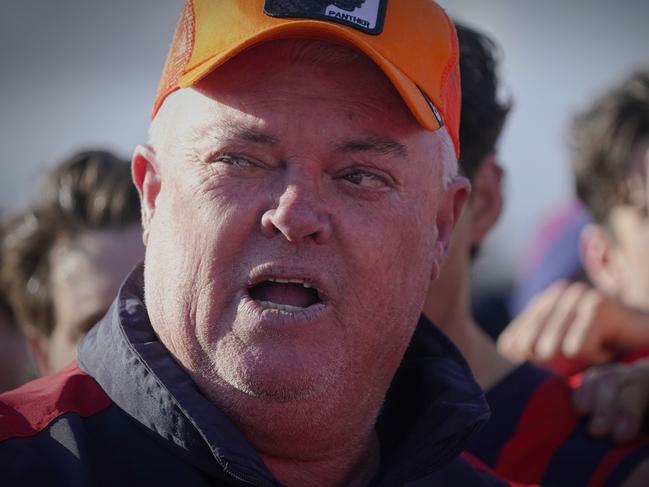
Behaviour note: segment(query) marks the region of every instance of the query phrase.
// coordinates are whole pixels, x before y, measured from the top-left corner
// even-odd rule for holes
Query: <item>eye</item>
[[[212,162],[219,162],[231,166],[240,168],[252,167],[256,165],[244,157],[237,156],[227,155],[218,155],[212,159]]]
[[[343,175],[342,178],[343,179],[354,185],[365,189],[374,190],[378,190],[386,188],[390,186],[390,181],[387,177],[368,170],[360,169],[355,169]]]

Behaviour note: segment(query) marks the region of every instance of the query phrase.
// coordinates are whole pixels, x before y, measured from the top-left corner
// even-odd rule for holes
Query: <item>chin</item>
[[[340,381],[342,368],[340,360],[317,360],[325,357],[318,357],[306,352],[299,353],[294,350],[282,350],[282,347],[275,347],[270,353],[257,349],[249,349],[233,363],[218,368],[219,376],[231,386],[247,395],[269,402],[282,402],[303,401],[320,396],[330,390],[334,385]]]

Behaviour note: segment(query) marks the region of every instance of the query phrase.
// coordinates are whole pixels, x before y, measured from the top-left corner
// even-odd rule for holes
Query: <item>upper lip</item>
[[[329,292],[330,286],[324,282],[323,276],[311,270],[298,268],[290,266],[282,266],[271,264],[265,264],[256,267],[251,270],[248,280],[246,284],[246,289],[249,289],[264,281],[285,282],[297,283],[316,290],[321,301],[325,303],[329,300]]]

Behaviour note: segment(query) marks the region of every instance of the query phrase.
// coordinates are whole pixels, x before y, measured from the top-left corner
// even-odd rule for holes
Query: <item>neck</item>
[[[455,292],[445,293],[451,299],[445,299],[442,313],[438,312],[442,308],[435,302],[436,296],[430,292],[424,311],[434,322],[456,345],[468,363],[476,381],[484,390],[488,390],[498,382],[514,368],[516,364],[503,356],[498,352],[495,343],[481,328],[471,316],[470,307],[469,276],[452,284]]]
[[[324,394],[302,400],[288,401],[270,401],[250,396],[239,392],[221,396],[216,404],[237,426],[261,457],[271,473],[286,487],[306,485],[321,486],[345,486],[367,485],[378,469],[379,461],[379,442],[374,426],[383,402],[376,397],[384,398],[389,382],[378,384],[382,380],[370,381],[363,394],[342,394],[337,390],[329,390]],[[331,401],[331,397],[354,397],[342,405],[337,401]]]
[[[272,454],[261,453],[262,458],[269,469],[282,484],[288,487],[308,485],[318,487],[338,486],[343,485],[349,487],[364,486],[368,484],[378,469],[379,465],[379,443],[377,435],[374,431],[363,444],[350,449],[348,445],[340,445],[341,449],[335,452],[335,456],[310,459],[298,460],[276,456]]]
[[[447,335],[455,344],[464,356],[472,371],[476,381],[483,390],[488,390],[495,385],[514,368],[517,364],[504,357],[498,352],[494,342],[480,327],[473,319],[469,318],[460,325],[443,329]]]

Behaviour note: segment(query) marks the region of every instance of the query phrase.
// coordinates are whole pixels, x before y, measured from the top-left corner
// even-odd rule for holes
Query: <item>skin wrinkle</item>
[[[407,151],[404,145],[392,140],[376,136],[371,136],[363,139],[350,139],[336,146],[337,150],[344,153],[348,152],[350,153],[367,151],[385,155],[391,154],[395,154],[403,158],[407,158]]]
[[[295,46],[282,46],[275,54],[279,56],[283,55],[296,62],[306,63],[315,72],[321,75],[326,74],[332,66],[341,65],[348,65],[352,63],[363,63],[375,70],[379,70],[374,63],[361,53],[351,50],[329,49],[319,46],[315,48],[308,42],[297,42]],[[171,140],[170,135],[171,130],[163,130],[158,127],[159,121],[164,117],[156,117],[152,122],[149,128],[149,142],[154,147],[165,146]],[[360,104],[356,113],[362,115],[367,109],[374,110],[383,108],[383,99],[377,99],[370,103]],[[454,153],[450,137],[446,134],[448,139],[443,141],[436,158],[445,161],[444,152]],[[452,156],[453,163],[449,165],[444,180],[446,184],[457,171],[456,162]],[[196,133],[193,142],[205,138],[206,134]],[[253,81],[249,78],[241,80],[242,86]],[[344,85],[338,84],[342,94],[347,90]],[[178,119],[175,113],[168,116],[170,120]],[[293,96],[292,92],[282,94],[289,98]],[[267,97],[268,93],[262,92],[261,94]],[[162,109],[168,110],[164,103]],[[271,83],[272,79],[268,79],[266,83]],[[385,114],[390,117],[390,112]],[[173,110],[176,111],[177,104]],[[444,133],[447,129],[442,129]]]
[[[380,72],[379,68],[365,56],[359,53],[348,50],[353,56],[339,55],[333,50],[330,56],[321,59],[317,56],[308,56],[318,52],[306,43],[306,47],[284,50],[280,49],[277,56],[286,55],[295,62],[306,61],[306,66],[310,67],[312,71],[320,76],[327,74],[331,68],[340,65],[347,65],[351,61],[364,64],[376,72]],[[438,133],[443,133],[447,137],[439,137],[440,143],[437,150],[432,154],[436,161],[444,161],[443,184],[445,188],[457,173],[458,168],[453,145],[444,126]],[[256,93],[269,104],[275,103],[279,100],[274,98],[274,94],[270,93],[265,89],[267,85],[271,85],[276,78],[282,74],[272,69],[263,87],[259,89],[251,78],[242,79],[242,87],[252,93]],[[353,117],[362,117],[367,113],[384,110],[385,104],[383,98],[372,97],[371,93],[366,93],[362,100],[355,100],[358,109],[354,111]],[[343,83],[333,83],[339,90],[338,96],[346,103],[344,96],[348,89]],[[296,93],[278,90],[280,101],[293,98]],[[305,97],[315,102],[320,99],[316,96],[310,96]],[[391,110],[384,112],[384,116],[388,117],[392,115]],[[262,63],[273,63],[270,59],[262,60]],[[390,83],[391,91],[396,92]],[[243,104],[244,109],[248,107]]]
[[[265,132],[260,128],[252,126],[247,126],[230,121],[224,121],[220,127],[206,126],[202,130],[198,129],[193,131],[192,135],[187,140],[192,144],[198,144],[213,137],[217,141],[230,139],[272,145],[276,145],[278,141],[271,135]]]
[[[431,157],[434,163],[442,161],[443,171],[442,182],[445,189],[457,174],[457,162],[454,156],[454,150],[446,129],[442,128],[436,133],[436,148],[431,153]],[[176,104],[173,108],[175,113],[154,119],[149,130],[150,143],[154,148],[157,144],[163,147],[169,147],[167,135],[171,135],[171,140],[178,135],[174,129],[176,125],[173,121],[178,120],[177,106],[181,104]],[[385,105],[380,97],[374,100],[369,96],[365,96],[361,102],[355,100],[353,114],[348,108],[339,110],[333,108],[333,114],[349,113],[349,119],[359,119],[363,120],[370,116],[365,114],[375,111],[382,112],[385,117],[393,116],[391,110],[385,110]],[[242,128],[229,123],[218,127],[207,126],[200,130],[195,130],[188,140],[191,144],[209,144],[211,140],[218,140],[231,131],[233,136]],[[264,123],[239,110],[235,110],[244,115],[251,125],[245,128],[253,132],[258,131],[263,133],[276,142],[277,138],[267,132]],[[264,100],[258,105],[272,104],[282,100],[282,98],[277,99],[265,91],[258,91],[258,95]],[[188,91],[182,90],[171,95],[175,97],[192,94]],[[158,120],[163,119],[173,122],[168,127],[162,126]],[[307,98],[315,103],[323,99],[316,96],[307,96]],[[288,92],[283,95],[288,98],[294,98],[296,93]],[[164,104],[160,109],[166,111],[169,104]],[[373,134],[367,134],[368,140],[377,136]],[[343,99],[344,105],[351,102]],[[196,151],[196,146],[191,148]],[[379,152],[384,152],[382,147]],[[252,94],[255,90],[250,90]]]

